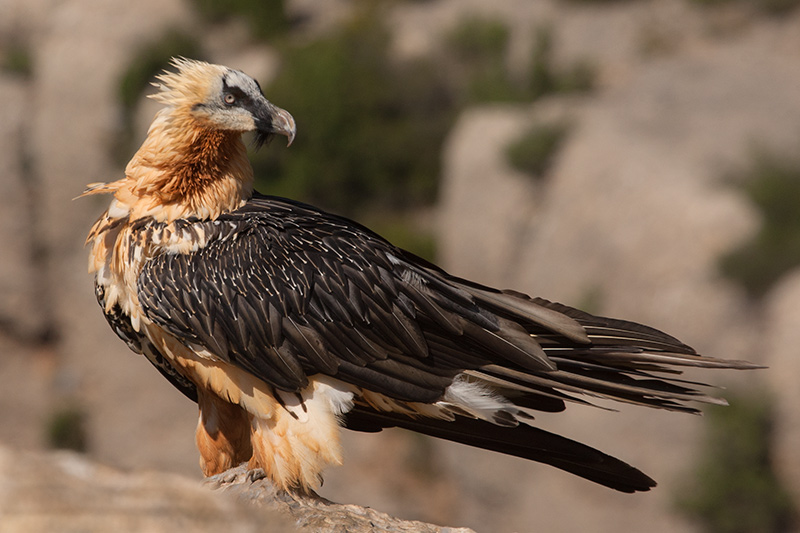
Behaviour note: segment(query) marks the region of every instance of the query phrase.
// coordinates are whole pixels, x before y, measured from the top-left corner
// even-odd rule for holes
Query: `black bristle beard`
[[[256,130],[255,134],[253,138],[253,146],[256,151],[264,146],[269,144],[273,138],[275,134],[269,132],[260,130]]]

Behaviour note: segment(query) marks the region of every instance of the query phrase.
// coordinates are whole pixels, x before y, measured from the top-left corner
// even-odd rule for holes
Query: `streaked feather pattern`
[[[697,412],[691,402],[723,402],[701,392],[695,384],[678,380],[678,367],[751,368],[750,363],[714,359],[697,355],[691,348],[658,330],[630,322],[594,316],[563,305],[509,291],[500,291],[448,275],[436,267],[395,247],[358,224],[300,203],[257,194],[241,208],[211,221],[192,221],[209,244],[191,253],[161,255],[145,264],[138,282],[139,300],[147,318],[184,342],[202,345],[225,362],[241,367],[281,391],[300,392],[319,373],[373,394],[356,401],[358,409],[344,418],[349,425],[395,425],[509,453],[503,444],[512,426],[538,451],[525,452],[516,444],[512,453],[563,466],[565,459],[544,460],[547,453],[534,447],[544,432],[529,427],[532,411],[562,411],[565,402],[590,403],[591,396],[676,411]],[[421,406],[434,404],[438,420],[430,430],[422,431],[432,411]],[[613,485],[613,477],[598,477],[586,470],[586,476]],[[602,464],[620,466],[603,457]],[[377,402],[375,393],[389,399]],[[625,483],[613,487],[627,491]]]

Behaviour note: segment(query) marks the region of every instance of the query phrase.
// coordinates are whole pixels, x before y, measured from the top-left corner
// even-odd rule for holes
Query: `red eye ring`
[[[232,94],[229,93],[224,96],[224,102],[227,104],[231,105],[235,103],[236,101],[236,97]]]

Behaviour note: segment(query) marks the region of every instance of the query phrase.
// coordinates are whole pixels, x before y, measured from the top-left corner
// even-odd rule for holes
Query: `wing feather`
[[[363,396],[346,418],[349,427],[370,432],[395,425],[439,437],[544,462],[622,491],[646,490],[654,484],[647,476],[626,464],[583,445],[530,426],[533,411],[560,412],[568,402],[592,405],[585,398],[604,398],[651,407],[696,412],[691,402],[723,402],[696,390],[702,385],[676,379],[682,367],[721,368],[754,368],[750,363],[705,358],[678,340],[655,329],[630,322],[594,316],[572,308],[508,290],[497,290],[449,275],[437,267],[394,246],[358,224],[296,202],[257,195],[241,208],[211,221],[181,222],[198,226],[185,234],[205,235],[206,246],[187,253],[165,253],[145,263],[138,281],[139,300],[146,317],[191,347],[200,346],[221,360],[235,365],[273,386],[279,394],[298,392],[315,373],[333,376]],[[167,378],[191,397],[197,391],[156,353],[147,355]],[[141,341],[127,333],[131,326],[115,315],[118,333],[141,352]]]
[[[655,329],[620,320],[597,317],[566,306],[507,290],[500,291],[451,276],[437,267],[395,247],[358,224],[296,202],[257,195],[240,209],[200,224],[208,245],[191,253],[161,255],[146,264],[139,279],[140,301],[147,317],[186,342],[203,346],[222,360],[235,364],[281,390],[296,391],[307,382],[307,376],[322,373],[403,401],[424,402],[442,398],[449,384],[464,371],[477,371],[492,388],[517,391],[515,402],[554,409],[562,400],[575,401],[575,395],[584,394],[673,409],[683,409],[682,401],[713,399],[651,373],[677,375],[676,366],[725,367],[747,364],[700,357],[689,347]]]

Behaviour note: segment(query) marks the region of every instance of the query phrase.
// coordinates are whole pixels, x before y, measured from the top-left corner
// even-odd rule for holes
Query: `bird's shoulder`
[[[368,228],[348,218],[328,212],[314,206],[298,201],[275,196],[262,195],[257,193],[239,209],[221,215],[214,222],[224,233],[225,227],[235,235],[256,235],[266,243],[277,242],[293,251],[306,248],[312,251],[338,251],[344,256],[351,252],[366,253],[401,253],[399,249]]]

